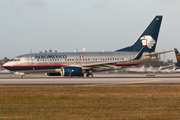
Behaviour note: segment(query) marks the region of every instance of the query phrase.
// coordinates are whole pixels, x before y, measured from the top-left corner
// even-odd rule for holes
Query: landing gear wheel
[[[26,76],[24,75],[22,75],[21,78],[26,78]]]
[[[84,74],[82,74],[81,77],[84,77]]]
[[[85,76],[88,77],[93,77],[93,74],[89,73]]]

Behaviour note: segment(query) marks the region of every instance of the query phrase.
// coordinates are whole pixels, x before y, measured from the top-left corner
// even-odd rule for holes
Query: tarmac
[[[180,84],[180,73],[174,73],[168,74],[170,73],[163,74],[157,73],[159,74],[149,74],[144,73],[138,74],[140,73],[133,74],[129,74],[125,73],[127,74],[94,74],[94,77],[90,78],[86,77],[71,77],[51,76],[47,76],[44,74],[28,74],[27,73],[26,78],[21,78],[21,76],[12,74],[0,74],[0,85],[134,85],[138,84],[155,85],[166,84],[170,85],[175,84]]]

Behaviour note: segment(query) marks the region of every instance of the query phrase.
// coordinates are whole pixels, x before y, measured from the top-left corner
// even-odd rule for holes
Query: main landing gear
[[[25,73],[19,73],[21,74],[21,78],[26,78]]]
[[[85,76],[88,77],[93,77],[93,74],[91,73],[89,73]]]
[[[21,75],[21,78],[26,78],[25,73],[20,72],[16,72],[13,74],[20,75]]]

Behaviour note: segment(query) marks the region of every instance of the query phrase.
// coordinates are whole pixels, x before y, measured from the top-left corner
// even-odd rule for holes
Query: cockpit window
[[[14,58],[13,62],[14,61],[16,62],[20,61],[20,58]]]
[[[14,59],[9,60],[12,61],[14,61]]]

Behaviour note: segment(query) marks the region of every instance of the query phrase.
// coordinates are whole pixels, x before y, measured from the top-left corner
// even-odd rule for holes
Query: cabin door
[[[28,61],[28,65],[33,65],[33,59],[31,55],[29,55],[27,59]]]
[[[76,57],[76,63],[79,64],[80,62],[80,58],[78,57]]]

